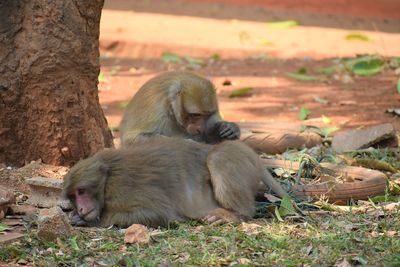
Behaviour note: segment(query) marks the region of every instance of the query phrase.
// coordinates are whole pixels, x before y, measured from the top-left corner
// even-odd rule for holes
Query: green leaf
[[[319,79],[318,77],[305,74],[299,73],[287,73],[288,76],[294,79],[301,81],[314,81]]]
[[[175,54],[167,52],[166,52],[162,54],[160,58],[161,58],[161,60],[167,63],[169,62],[176,63],[181,63],[182,61],[181,57]]]
[[[75,251],[79,251],[80,249],[78,245],[76,240],[77,238],[77,236],[75,236],[70,239],[70,244],[73,250]]]
[[[282,29],[295,27],[299,25],[299,23],[297,21],[293,20],[287,20],[285,21],[279,21],[267,22],[267,26],[271,28]]]
[[[229,97],[242,97],[250,95],[253,90],[253,88],[251,87],[245,87],[238,89],[234,90],[230,93]]]
[[[118,107],[122,109],[124,109],[128,106],[129,102],[130,101],[127,100],[119,102]]]
[[[315,102],[326,105],[327,103],[328,105],[329,101],[325,99],[323,99],[317,96],[315,96],[313,97]]]
[[[105,82],[106,80],[105,76],[103,72],[100,72],[98,76],[98,82]]]
[[[270,40],[266,38],[259,38],[258,40],[258,44],[264,46],[271,46],[275,44]]]
[[[300,109],[299,116],[300,120],[306,120],[311,113],[311,111],[310,110],[303,107]]]
[[[354,74],[362,76],[369,76],[374,75],[379,73],[383,70],[384,66],[384,62],[381,58],[373,56],[367,56],[358,58],[355,59],[347,61],[347,65]]]
[[[7,225],[2,223],[0,223],[0,233],[1,233],[9,229],[11,228]]]
[[[295,208],[293,206],[292,201],[288,196],[284,196],[282,199],[279,210],[279,213],[281,217],[284,217],[288,215],[292,215],[296,214]]]
[[[195,65],[202,66],[204,65],[204,61],[201,59],[194,58],[189,56],[185,56],[184,59],[191,65]]]
[[[322,115],[322,120],[324,124],[328,124],[331,123],[331,119],[328,117],[324,115]]]
[[[244,31],[241,31],[239,34],[239,39],[241,43],[244,43],[250,40],[251,38],[251,37],[248,32]]]
[[[367,35],[359,33],[351,33],[347,35],[346,35],[345,39],[349,41],[362,41],[367,42],[372,41]]]
[[[400,95],[400,77],[397,82],[397,91]]]
[[[217,53],[215,53],[209,58],[215,61],[219,61],[221,58],[221,56]]]
[[[335,127],[324,127],[326,128],[321,128],[321,130],[324,136],[328,136],[334,132],[340,129],[341,128]]]
[[[283,222],[284,221],[281,216],[279,212],[279,210],[277,206],[275,206],[275,216],[277,217],[278,221]]]
[[[329,67],[327,68],[320,68],[316,70],[317,73],[330,74],[331,74],[337,71],[337,68],[335,67]]]

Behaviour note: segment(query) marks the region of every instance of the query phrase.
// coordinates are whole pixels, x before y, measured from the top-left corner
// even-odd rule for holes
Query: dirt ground
[[[117,128],[126,103],[144,82],[162,71],[188,68],[187,64],[167,63],[159,59],[164,51],[202,59],[206,64],[195,71],[211,79],[217,87],[221,110],[225,119],[233,121],[290,122],[299,122],[299,111],[302,106],[311,110],[311,116],[304,123],[327,127],[334,126],[344,129],[389,122],[400,130],[400,119],[384,112],[389,108],[399,108],[400,96],[395,89],[399,73],[392,69],[388,69],[377,75],[368,77],[353,77],[346,75],[330,75],[317,82],[303,82],[289,78],[286,72],[295,72],[300,68],[305,68],[313,75],[318,68],[337,65],[337,57],[353,57],[358,54],[377,54],[387,57],[400,56],[400,7],[393,1],[332,1],[323,6],[312,0],[298,1],[223,1],[124,1],[106,1],[102,16],[100,37],[102,79],[99,85],[101,102],[110,126]],[[300,26],[286,29],[269,29],[264,22],[293,19],[299,22]],[[243,87],[253,87],[253,92],[249,97],[229,98],[231,90]],[[373,40],[367,42],[345,40],[345,35],[355,32],[365,34]],[[322,114],[332,119],[327,126],[321,119]],[[327,104],[316,103],[315,96],[327,100]],[[215,61],[209,59],[216,52],[222,59]],[[232,85],[223,86],[227,80]]]

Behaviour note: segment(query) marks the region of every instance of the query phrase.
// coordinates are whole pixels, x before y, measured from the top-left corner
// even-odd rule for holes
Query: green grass
[[[391,266],[400,266],[400,216],[396,213],[379,216],[357,215],[349,213],[332,216],[316,217],[312,220],[308,218],[301,222],[279,222],[273,219],[258,219],[251,222],[260,225],[256,234],[246,233],[241,225],[229,225],[215,226],[205,225],[195,222],[179,224],[175,228],[152,231],[152,243],[143,245],[129,245],[123,243],[123,234],[116,229],[84,229],[79,231],[71,238],[67,240],[59,240],[55,243],[43,242],[36,239],[34,231],[22,241],[0,248],[0,260],[7,262],[17,261],[23,259],[36,265],[47,266],[81,265],[86,266],[97,264],[111,266],[157,266],[163,263],[173,265],[198,266],[245,265],[274,266],[331,266],[341,259],[345,258],[351,263],[363,262],[370,266],[378,265]]]

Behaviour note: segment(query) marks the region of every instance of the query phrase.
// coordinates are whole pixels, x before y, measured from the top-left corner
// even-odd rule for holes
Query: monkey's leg
[[[248,166],[247,160],[241,161],[236,154],[237,151],[231,151],[224,149],[217,149],[209,154],[207,161],[208,169],[209,167],[210,176],[215,198],[221,207],[238,213],[244,216],[251,217],[255,214],[255,204],[254,200],[255,196],[254,188],[256,188],[257,182],[252,179],[252,177],[248,177],[248,174],[253,166]]]
[[[214,225],[214,224],[233,223],[237,223],[243,221],[247,219],[246,217],[242,216],[237,213],[227,210],[223,208],[217,208],[213,210],[203,218],[203,220]]]

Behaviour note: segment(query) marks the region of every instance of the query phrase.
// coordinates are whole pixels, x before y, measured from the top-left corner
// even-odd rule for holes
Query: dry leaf
[[[348,259],[342,259],[338,261],[337,261],[335,265],[337,267],[349,267],[353,266],[346,260]]]
[[[273,203],[280,202],[281,200],[280,198],[276,197],[271,194],[265,193],[264,196],[269,202]]]
[[[260,232],[260,228],[263,227],[259,225],[254,223],[246,223],[242,222],[240,226],[240,230],[249,235],[256,235]]]
[[[124,240],[125,243],[136,244],[145,244],[149,243],[150,239],[149,229],[145,226],[140,224],[134,224],[127,228],[126,230]]]

